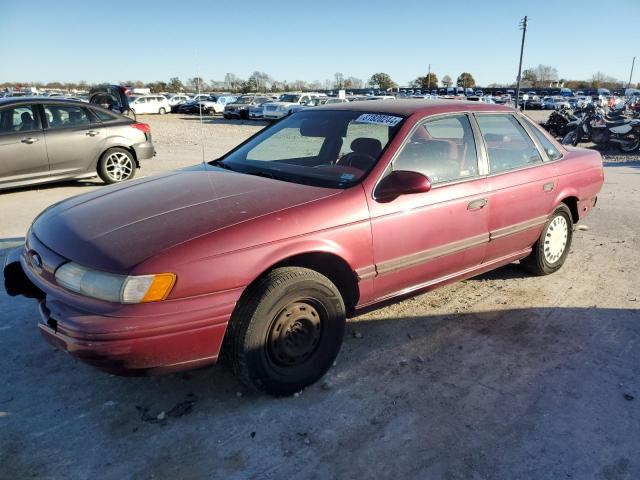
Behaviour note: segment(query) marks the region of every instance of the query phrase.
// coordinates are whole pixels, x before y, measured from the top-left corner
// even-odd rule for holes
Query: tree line
[[[389,74],[382,72],[374,73],[369,79],[364,80],[337,72],[332,80],[312,81],[297,80],[293,81],[279,81],[264,72],[254,71],[248,78],[244,79],[232,73],[227,73],[222,80],[207,80],[196,75],[183,81],[175,76],[166,81],[144,82],[137,80],[127,80],[119,83],[136,88],[149,88],[153,93],[166,92],[203,92],[221,90],[240,93],[257,92],[275,92],[309,90],[357,90],[365,88],[388,90],[399,87]],[[522,72],[521,83],[522,88],[534,88],[565,87],[573,89],[590,88],[619,88],[625,86],[624,82],[600,72],[595,72],[589,80],[568,80],[559,77],[557,68],[543,64],[528,68]],[[430,89],[455,86],[466,88],[474,88],[478,85],[470,72],[461,72],[454,81],[449,74],[445,74],[440,80],[435,72],[430,72],[407,83],[412,88]],[[85,81],[78,82],[24,82],[10,82],[0,83],[0,89],[34,87],[41,89],[68,90],[89,90],[93,85]],[[486,87],[514,87],[516,82],[505,84],[492,83]],[[635,87],[640,88],[639,82]]]

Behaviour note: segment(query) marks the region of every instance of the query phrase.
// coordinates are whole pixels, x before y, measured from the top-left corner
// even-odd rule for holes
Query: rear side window
[[[432,183],[436,184],[460,180],[478,175],[477,153],[473,134],[469,120],[466,115],[457,115],[433,120],[428,120],[418,126],[412,135],[408,143],[404,145],[394,163],[393,170],[406,170],[418,172],[428,176]]]
[[[44,105],[45,114],[49,128],[53,129],[60,128],[68,128],[89,125],[91,121],[86,110],[82,107],[71,105]]]
[[[545,151],[547,155],[550,160],[556,160],[562,157],[561,152],[557,148],[547,137],[540,129],[533,125],[532,125],[530,121],[526,120],[529,124],[530,129]]]
[[[508,115],[476,115],[477,120],[486,145],[489,159],[490,173],[496,173],[520,168],[543,162],[542,158],[535,145],[524,129],[513,116]]]
[[[117,115],[111,114],[101,110],[94,109],[92,110],[95,116],[102,122],[106,122],[118,119]]]
[[[39,128],[37,117],[34,112],[33,106],[29,105],[22,105],[12,108],[8,108],[0,111],[0,134],[31,131],[35,130]]]

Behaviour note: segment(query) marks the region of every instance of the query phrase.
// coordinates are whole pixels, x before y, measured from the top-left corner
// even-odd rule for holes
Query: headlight
[[[107,273],[88,269],[73,262],[69,262],[59,267],[55,273],[56,282],[61,286],[76,293],[101,300],[126,304],[149,302],[164,300],[169,294],[176,280],[175,274],[169,273],[164,273],[153,275],[127,276]]]
[[[285,105],[279,105],[278,108],[278,110],[286,110],[287,108],[287,106]]]

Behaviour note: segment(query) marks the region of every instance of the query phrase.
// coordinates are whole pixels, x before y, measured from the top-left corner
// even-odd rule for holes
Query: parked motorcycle
[[[559,110],[553,110],[546,123],[541,125],[552,135],[557,138],[563,138],[568,132],[574,128],[574,126],[570,124],[578,119],[577,115],[566,107]]]
[[[625,116],[618,120],[607,120],[604,111],[600,108],[589,104],[585,109],[584,115],[569,123],[570,130],[566,133],[562,139],[562,144],[575,146],[585,137],[597,145],[602,146],[612,143],[616,143],[621,151],[627,153],[632,152],[640,148],[640,119],[627,119]]]

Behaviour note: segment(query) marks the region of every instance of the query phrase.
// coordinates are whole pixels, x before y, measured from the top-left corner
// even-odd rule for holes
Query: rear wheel
[[[331,367],[340,349],[343,337],[346,316],[343,300],[337,288],[328,278],[313,270],[295,267],[276,269],[268,273],[245,292],[231,318],[225,340],[225,354],[228,358],[233,371],[249,388],[275,395],[290,395],[315,382]]]
[[[531,272],[537,275],[547,275],[556,271],[561,268],[565,261],[571,246],[573,228],[572,215],[568,207],[563,203],[556,208],[545,225],[539,238],[533,246],[531,254],[520,262],[522,266]]]
[[[167,114],[166,113],[166,109],[163,107],[160,108],[158,113],[161,115]]]
[[[136,168],[135,160],[132,154],[124,148],[116,147],[108,150],[102,155],[98,163],[97,173],[104,182],[108,184],[117,183],[131,179],[135,176]]]

